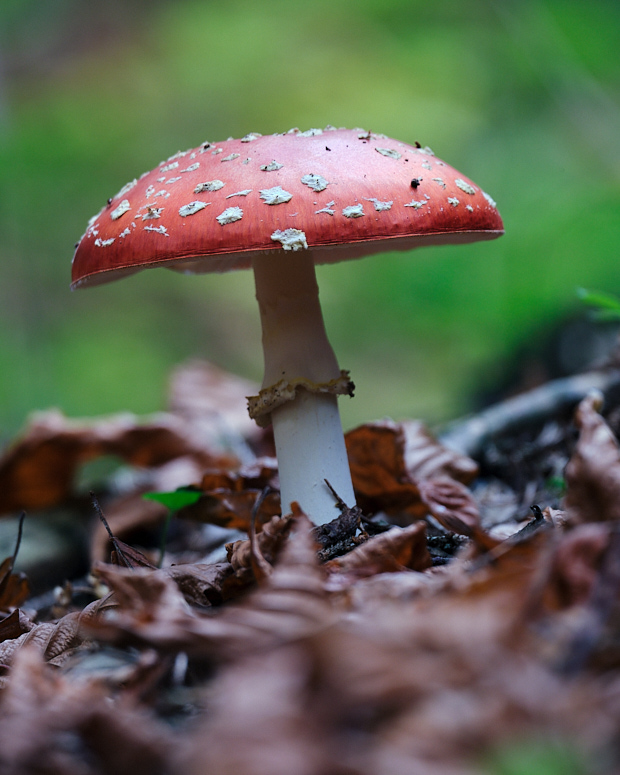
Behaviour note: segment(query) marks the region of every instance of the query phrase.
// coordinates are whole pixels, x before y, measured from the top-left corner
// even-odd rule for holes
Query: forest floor
[[[77,422],[52,411],[36,415],[0,459],[0,512],[5,515],[1,546],[9,545],[0,573],[0,775],[132,775],[160,773],[267,775],[610,775],[620,771],[620,375],[613,369],[550,383],[451,426],[437,439],[419,421],[370,423],[350,431],[346,438],[358,508],[334,507],[334,522],[317,529],[298,508],[281,517],[272,438],[249,423],[243,411],[248,384],[203,362],[183,365],[173,377],[168,411],[148,418],[121,416]]]

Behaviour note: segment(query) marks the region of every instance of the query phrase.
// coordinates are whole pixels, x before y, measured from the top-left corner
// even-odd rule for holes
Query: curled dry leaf
[[[107,534],[112,545],[113,549],[111,553],[111,563],[129,568],[144,567],[155,569],[156,567],[143,553],[126,543],[116,537],[110,527],[108,522],[105,517],[96,496],[91,491],[91,497],[92,503]]]
[[[4,611],[12,609],[20,605],[27,599],[30,594],[30,585],[27,577],[23,572],[17,573],[10,573],[6,576],[0,592],[0,610]],[[0,565],[0,574],[3,569]]]
[[[0,565],[0,611],[7,611],[19,606],[26,600],[30,593],[30,587],[27,576],[21,572],[13,573],[14,557],[8,557]]]
[[[83,463],[102,455],[116,455],[132,465],[144,467],[157,467],[177,458],[191,456],[204,468],[218,466],[237,466],[237,459],[200,445],[193,436],[191,424],[171,414],[160,414],[143,423],[132,415],[116,416],[88,422],[67,419],[60,412],[51,411],[36,415],[21,438],[8,449],[0,460],[0,514],[21,510],[37,510],[49,508],[66,500],[71,493],[76,472]]]
[[[279,552],[286,540],[290,532],[293,520],[292,516],[274,516],[268,522],[264,523],[260,532],[256,534],[258,548],[262,555],[269,564],[273,565]],[[253,579],[252,562],[252,549],[250,539],[244,539],[226,545],[227,556],[233,570],[237,576],[244,577],[248,575]]]
[[[166,575],[174,581],[186,601],[191,605],[201,607],[218,604],[236,595],[239,590],[239,585],[232,579],[233,569],[230,563],[226,562],[206,564],[197,563],[173,565],[158,572]]]
[[[593,391],[580,402],[575,415],[575,422],[579,430],[579,439],[565,471],[567,490],[565,506],[571,520],[576,523],[589,522],[615,521],[620,519],[620,452],[617,441],[613,433],[598,411],[602,400],[599,393]]]
[[[431,566],[432,562],[426,544],[426,526],[424,522],[418,522],[405,528],[394,527],[386,532],[373,537],[343,556],[329,561],[325,565],[328,571],[343,573],[350,577],[362,578],[385,572],[397,572],[406,569],[421,571]]]
[[[416,519],[428,514],[428,506],[420,495],[419,485],[421,481],[448,477],[462,483],[470,482],[477,473],[477,464],[467,457],[443,447],[420,422],[397,423],[388,420],[360,426],[346,434],[346,441],[355,492],[362,511],[366,513],[376,513],[380,511],[393,514],[405,512]]]
[[[17,608],[10,614],[0,621],[0,644],[6,640],[12,640],[17,638],[21,635],[30,631],[34,625],[21,610]]]
[[[421,480],[441,476],[447,476],[467,484],[474,480],[478,472],[478,464],[470,458],[444,446],[433,436],[421,421],[409,420],[399,424],[402,435],[403,455],[406,469],[411,477]],[[386,420],[380,424],[385,426]]]
[[[420,480],[418,486],[421,498],[434,518],[447,529],[463,535],[470,535],[479,530],[479,515],[478,508],[469,489],[459,482],[446,476]]]
[[[126,495],[116,498],[105,505],[105,517],[111,531],[117,539],[124,535],[130,535],[132,531],[139,529],[152,529],[162,524],[168,512],[165,506],[154,501],[145,499],[142,492],[132,492]],[[108,533],[99,519],[93,529],[90,541],[90,555],[93,562],[104,562],[110,559],[110,552],[113,547]]]
[[[15,547],[12,555],[6,558],[0,565],[0,611],[9,611],[24,602],[30,593],[30,586],[27,578],[24,573],[13,573],[15,562],[18,554],[22,538],[23,525],[25,517],[25,512],[22,512],[19,521]]]
[[[111,590],[119,605],[112,615],[91,620],[89,630],[93,638],[121,645],[137,645],[175,651],[197,651],[205,658],[214,656],[228,634],[226,627],[219,626],[216,619],[202,619],[190,608],[173,580],[164,574],[142,569],[132,571],[115,566],[99,564],[96,568],[97,573]]]
[[[73,648],[81,645],[86,639],[84,628],[94,619],[105,611],[110,610],[114,605],[107,597],[89,604],[82,611],[69,613],[54,623],[44,622],[36,625],[20,617],[19,624],[23,631],[17,637],[6,635],[7,639],[0,642],[0,665],[7,666],[11,665],[17,653],[26,646],[36,648],[44,660],[59,666]]]
[[[221,617],[229,622],[249,627],[250,632],[255,628],[254,640],[264,646],[290,641],[321,630],[332,621],[332,612],[326,595],[323,570],[318,566],[317,547],[312,535],[312,524],[304,514],[296,517],[294,526],[282,550],[272,573],[263,586],[247,598],[247,604],[229,608]]]
[[[561,537],[551,560],[550,576],[547,588],[547,601],[553,609],[561,609],[584,604],[590,598],[593,587],[599,575],[603,557],[609,545],[612,529],[609,523],[594,523],[577,526]]]
[[[620,526],[615,522],[579,524],[563,534],[547,535],[548,545],[540,558],[540,571],[538,580],[531,589],[527,616],[536,623],[536,632],[547,658],[559,674],[570,676],[579,674],[586,665],[591,669],[601,665],[610,678],[614,676],[613,669],[620,665]]]

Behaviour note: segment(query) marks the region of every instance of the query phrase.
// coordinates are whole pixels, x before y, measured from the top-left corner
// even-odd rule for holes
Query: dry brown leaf
[[[312,665],[303,646],[289,645],[283,648],[272,650],[236,665],[221,676],[214,689],[209,716],[187,742],[187,754],[181,770],[191,775],[213,773],[219,775],[341,775],[345,775],[335,763],[329,745],[329,733],[324,722],[309,704],[311,700]]]
[[[143,553],[126,543],[117,538],[112,531],[95,494],[91,492],[91,498],[93,506],[108,536],[110,542],[113,547],[111,554],[111,560],[112,564],[130,568],[145,567],[155,570],[156,567]]]
[[[261,494],[261,490],[246,490],[242,492],[216,491],[206,494],[195,503],[182,509],[179,513],[180,517],[204,523],[217,525],[224,528],[241,530],[249,532],[252,512],[257,501]],[[264,500],[257,516],[258,523],[262,524],[281,512],[279,492],[272,492]]]
[[[540,586],[542,590],[532,601],[532,614],[539,617],[538,629],[549,659],[560,673],[567,675],[577,675],[587,666],[594,668],[598,663],[608,672],[620,665],[620,532],[618,523],[605,522],[578,525],[556,539]]]
[[[330,574],[327,580],[327,588],[330,592],[337,593],[347,592],[345,596],[340,595],[340,600],[335,602],[344,603],[347,610],[355,611],[369,608],[375,605],[381,607],[387,603],[392,605],[395,601],[410,602],[423,593],[428,594],[430,588],[441,586],[441,580],[437,578],[435,570],[431,571],[418,572],[409,570],[392,572],[386,572],[363,578],[356,578],[352,585],[347,584],[348,579],[341,574]],[[447,566],[438,566],[440,570]]]
[[[277,465],[275,460],[270,458],[261,458],[254,463],[235,470],[225,468],[207,471],[198,486],[206,494],[195,503],[180,510],[178,515],[184,518],[228,528],[243,530],[249,533],[255,504],[260,500],[260,507],[256,514],[257,527],[281,512],[279,493],[276,488],[277,478]],[[266,487],[274,487],[273,491],[262,497]]]
[[[317,558],[317,546],[312,535],[312,524],[304,514],[295,517],[295,523],[282,550],[272,573],[262,586],[248,598],[244,604],[233,607],[222,613],[222,619],[229,623],[248,628],[248,633],[254,632],[253,638],[256,645],[287,642],[322,629],[332,621],[332,613],[325,589],[324,572],[319,566]]]
[[[421,480],[418,485],[421,498],[434,518],[447,529],[463,535],[470,535],[479,528],[479,513],[477,505],[469,489],[454,479],[444,476]]]
[[[324,586],[323,576],[316,558],[316,546],[311,537],[309,520],[299,518],[272,574],[264,585],[238,604],[232,604],[213,616],[204,616],[189,608],[173,582],[160,572],[141,570],[130,571],[110,566],[100,566],[97,571],[113,591],[118,604],[113,619],[99,619],[93,622],[91,630],[97,637],[121,643],[134,643],[167,650],[182,650],[197,657],[229,659],[236,655],[296,639],[326,626],[332,617]]]
[[[466,484],[470,483],[478,474],[478,465],[474,460],[443,445],[433,436],[423,422],[416,420],[408,420],[399,424],[403,439],[403,453],[406,469],[410,475],[419,480],[440,476],[448,476]],[[380,424],[385,425],[386,420]]]
[[[101,455],[115,455],[134,465],[144,467],[157,467],[177,458],[191,456],[204,468],[218,466],[224,467],[237,465],[238,461],[230,455],[224,455],[200,445],[193,436],[191,425],[171,414],[160,414],[146,422],[140,422],[132,415],[116,416],[93,421],[69,420],[56,410],[36,415],[20,439],[9,448],[0,460],[0,514],[22,510],[37,510],[49,508],[66,500],[71,493],[76,472],[80,465]]]
[[[431,566],[432,562],[426,544],[426,526],[424,522],[418,522],[405,528],[395,527],[370,539],[341,557],[331,560],[324,565],[329,572],[340,572],[352,577],[362,578],[385,572],[399,572],[406,568],[411,570],[422,571]]]
[[[496,561],[472,571],[463,563],[443,572],[444,582],[429,595],[422,590],[413,597],[373,599],[327,628],[308,633],[295,642],[233,662],[224,669],[209,691],[212,710],[191,741],[190,774],[209,771],[247,775],[287,772],[370,775],[393,772],[471,775],[480,772],[480,758],[493,747],[549,735],[587,749],[613,739],[617,732],[614,698],[620,685],[608,692],[605,701],[596,687],[565,681],[525,648],[529,645],[522,613],[534,577],[546,561],[549,535],[543,534],[521,544],[511,546]]]
[[[30,631],[35,625],[23,612],[16,608],[10,614],[0,621],[0,643],[6,640],[12,640],[17,638],[21,635]]]
[[[565,506],[570,518],[574,523],[613,521],[620,519],[620,452],[616,438],[599,412],[602,399],[598,393],[591,393],[581,401],[575,415],[575,422],[579,430],[579,439],[565,471],[567,490]]]
[[[158,571],[172,579],[187,602],[191,605],[201,607],[219,604],[238,593],[239,587],[231,577],[234,570],[229,562],[221,562],[210,564],[202,564],[198,563],[173,565]]]
[[[22,649],[16,658],[11,681],[0,697],[0,771],[5,775],[148,775],[172,772],[171,761],[172,739],[167,729],[134,707],[128,700],[113,703],[100,686],[88,680],[73,681],[46,666],[35,648]]]
[[[475,756],[499,741],[516,740],[550,729],[588,744],[594,735],[608,736],[615,725],[612,702],[605,707],[595,689],[564,682],[532,651],[523,615],[533,583],[549,561],[550,534],[541,534],[522,544],[508,547],[506,553],[494,562],[469,572],[463,563],[443,570],[443,586],[422,588],[406,601],[373,598],[342,627],[334,629],[315,640],[325,652],[320,664],[330,672],[326,694],[332,701],[331,711],[336,718],[359,718],[374,741],[369,750],[356,750],[355,764],[368,773],[397,770],[404,772],[438,772],[475,764]],[[312,678],[319,683],[323,680],[316,669]]]
[[[275,516],[262,525],[262,529],[256,536],[259,550],[268,563],[273,565],[280,550],[289,535],[292,524],[292,516]],[[243,539],[226,545],[228,559],[236,575],[242,577],[250,576],[250,579],[254,577],[252,566],[252,548],[250,539]]]
[[[35,646],[45,661],[52,661],[56,664],[61,664],[63,660],[71,650],[80,645],[86,640],[84,629],[88,623],[103,612],[110,609],[113,605],[108,597],[91,603],[79,612],[71,612],[54,623],[27,624],[20,619],[20,627],[29,629],[16,637],[2,641],[0,645],[0,665],[7,667],[11,665],[17,653],[25,647]]]
[[[15,563],[20,547],[25,516],[25,512],[22,512],[18,524],[18,530],[13,554],[5,559],[0,565],[0,611],[8,611],[21,605],[30,594],[30,586],[27,578],[24,573],[13,573]]]
[[[214,656],[228,634],[228,628],[219,626],[215,617],[203,620],[187,603],[173,580],[165,574],[143,569],[130,570],[108,565],[98,564],[95,569],[97,574],[111,590],[118,605],[113,618],[105,617],[95,619],[90,622],[89,633],[95,639],[112,642],[120,645],[131,644],[173,651],[188,651],[192,648],[205,658]],[[201,637],[195,632],[202,625]]]
[[[420,495],[419,482],[430,478],[447,477],[466,483],[472,480],[478,471],[474,461],[442,446],[421,423],[412,421],[400,424],[388,420],[361,426],[345,434],[354,487],[359,505],[363,512],[369,514],[384,511],[390,515],[405,512],[413,517],[421,518],[429,511]]]
[[[27,578],[25,574],[21,572],[17,573],[12,572],[14,564],[14,557],[7,557],[0,565],[0,610],[6,611],[19,606],[26,600],[30,593],[30,586]]]
[[[116,498],[105,505],[105,516],[111,530],[116,537],[126,536],[137,529],[146,528],[152,528],[162,525],[168,513],[168,509],[160,503],[143,498],[143,491],[138,491]],[[109,561],[111,546],[109,535],[101,522],[97,521],[92,532],[90,541],[91,547],[91,562]]]
[[[547,588],[548,603],[552,609],[561,609],[585,603],[589,598],[599,573],[603,556],[609,545],[612,530],[610,523],[593,523],[576,526],[560,539],[551,561],[550,576]]]

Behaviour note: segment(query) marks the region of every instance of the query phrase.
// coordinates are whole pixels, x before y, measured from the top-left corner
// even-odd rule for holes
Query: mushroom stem
[[[294,399],[272,410],[271,414],[278,460],[283,513],[289,511],[291,501],[296,501],[316,524],[324,524],[336,517],[334,497],[325,483],[326,478],[344,502],[351,507],[355,504],[350,472],[336,395],[320,391],[321,386],[339,378],[341,374],[335,355],[327,338],[321,311],[312,253],[306,250],[274,255],[260,256],[254,259],[254,276],[262,326],[265,367],[263,390],[282,381],[289,383],[300,379],[317,386],[318,392],[298,386]]]

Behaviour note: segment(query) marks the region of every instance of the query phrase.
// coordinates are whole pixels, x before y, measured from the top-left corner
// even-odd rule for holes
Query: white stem
[[[302,378],[317,383],[325,383],[340,377],[340,369],[326,334],[321,312],[312,253],[306,250],[271,256],[261,256],[254,260],[256,291],[261,317],[265,366],[264,389],[283,379],[287,381]],[[328,394],[316,394],[300,388],[296,398],[271,412],[279,469],[283,513],[289,512],[291,501],[296,501],[317,525],[327,523],[338,515],[334,497],[325,483],[327,479],[341,499],[351,507],[355,501],[336,396]]]
[[[327,394],[318,394],[300,390],[295,399],[273,411],[272,418],[278,463],[281,492],[282,512],[289,513],[291,502],[297,501],[315,524],[325,524],[338,516],[335,499],[325,482],[326,479],[343,501],[349,506],[355,505],[355,500],[336,396]]]

